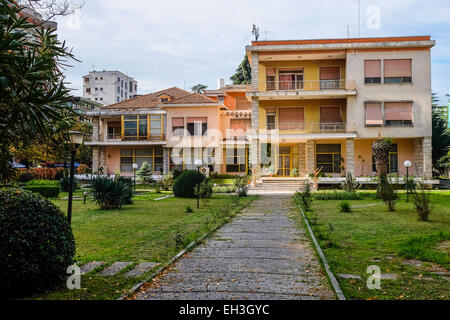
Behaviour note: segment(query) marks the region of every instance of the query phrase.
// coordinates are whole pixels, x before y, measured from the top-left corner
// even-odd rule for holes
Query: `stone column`
[[[415,170],[415,175],[418,177],[422,177],[424,171],[423,160],[423,154],[422,139],[418,139],[414,140],[414,163],[413,163]]]
[[[259,140],[258,136],[259,130],[259,101],[257,98],[253,98],[251,102],[252,110],[252,117],[251,121],[252,129],[250,130],[252,137],[249,141],[250,146],[249,151],[249,155],[250,163],[252,167],[252,177],[254,183],[260,176],[260,167],[261,165]],[[252,82],[253,80],[253,67],[252,69]]]
[[[93,128],[92,135],[92,142],[98,142],[99,140],[100,134],[99,132],[100,128],[99,121],[99,117],[94,117],[92,121],[92,130]]]
[[[219,174],[221,174],[222,169],[221,171],[223,160],[223,152],[222,147],[218,147],[216,148],[215,148],[214,167],[214,171]]]
[[[163,173],[164,175],[168,174],[170,169],[169,168],[170,159],[169,158],[169,148],[163,147]]]
[[[313,173],[315,169],[315,144],[313,140],[309,140],[306,145],[307,163],[307,174],[313,174]]]
[[[432,170],[432,138],[430,137],[426,137],[424,138],[423,139],[422,147],[423,155],[423,174],[425,179],[432,179],[433,175]]]
[[[92,157],[92,169],[93,173],[98,173],[99,165],[99,147],[97,146],[93,146],[92,149],[93,154]]]
[[[251,90],[254,92],[258,91],[258,74],[259,62],[258,55],[257,53],[253,53],[251,57],[251,75],[252,79],[251,82]]]
[[[299,161],[298,165],[299,175],[300,177],[307,176],[307,150],[306,143],[300,143],[298,147],[298,153]]]
[[[106,150],[104,146],[100,146],[99,149],[99,167],[103,167],[103,174],[114,174],[110,172],[109,172],[107,167],[106,164]]]
[[[354,139],[347,139],[346,142],[346,164],[345,166],[347,175],[348,174],[351,173],[354,178],[355,176],[355,164],[354,143]]]

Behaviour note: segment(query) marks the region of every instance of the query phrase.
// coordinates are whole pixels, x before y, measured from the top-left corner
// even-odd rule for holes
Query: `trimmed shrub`
[[[430,194],[422,185],[419,191],[414,191],[412,194],[412,199],[415,206],[417,212],[421,221],[428,221],[429,217],[429,213],[430,214],[432,209],[430,199]]]
[[[248,193],[248,187],[249,187],[248,183],[250,179],[249,176],[236,176],[234,179],[234,184],[237,194],[241,197],[246,197]]]
[[[79,174],[86,174],[90,172],[91,171],[88,165],[84,164],[80,164],[76,170],[76,173]]]
[[[69,192],[70,179],[69,177],[65,177],[60,180],[60,182],[61,190],[64,192]],[[77,190],[78,188],[78,179],[74,177],[73,184],[73,191]]]
[[[23,172],[25,173],[20,174],[18,180],[19,182],[26,183],[30,181],[35,179],[35,177],[32,173],[28,172]]]
[[[122,205],[127,203],[129,195],[131,190],[132,195],[132,190],[131,186],[126,183],[122,181],[116,181],[107,177],[97,177],[92,180],[92,194],[94,201],[101,206],[102,209],[114,209],[121,208]]]
[[[41,195],[45,198],[55,198],[59,197],[60,187],[56,185],[29,185],[31,186],[26,186],[25,189],[34,193],[37,193]]]
[[[196,186],[206,179],[204,175],[194,170],[187,170],[180,175],[176,180],[173,186],[173,192],[176,197],[187,198],[195,198],[195,190]]]
[[[28,186],[59,186],[59,182],[54,180],[32,180],[25,184]]]
[[[73,259],[75,252],[75,244],[73,234],[66,218],[59,208],[39,195],[19,189],[0,189],[0,242],[0,259],[1,263],[0,274],[0,295],[11,297],[23,296],[55,288],[56,286],[64,284],[67,277],[66,270],[69,265],[73,264]]]
[[[352,208],[350,203],[348,201],[344,201],[339,204],[339,206],[340,212],[347,213],[352,212]]]

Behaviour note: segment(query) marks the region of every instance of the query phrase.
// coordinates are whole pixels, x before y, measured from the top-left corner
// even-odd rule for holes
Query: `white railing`
[[[284,122],[280,123],[268,123],[266,129],[268,130],[291,131],[300,131],[308,133],[339,133],[354,132],[355,130],[354,125],[344,122],[328,123],[324,122],[318,123],[287,123]]]
[[[288,81],[266,81],[266,91],[306,91],[329,90],[350,90],[355,89],[355,81],[351,80],[339,79],[337,80],[306,80],[300,81],[296,80]]]

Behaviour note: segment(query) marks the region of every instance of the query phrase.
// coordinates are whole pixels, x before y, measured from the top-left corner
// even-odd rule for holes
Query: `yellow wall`
[[[300,61],[282,61],[264,62],[260,62],[258,66],[258,85],[259,91],[266,91],[266,68],[277,68],[284,67],[282,68],[293,67],[304,67],[304,81],[313,80],[320,80],[319,68],[329,66],[337,66],[341,67],[341,79],[345,79],[345,60],[320,60],[304,61],[298,60]],[[319,88],[319,83],[317,83],[317,91]]]

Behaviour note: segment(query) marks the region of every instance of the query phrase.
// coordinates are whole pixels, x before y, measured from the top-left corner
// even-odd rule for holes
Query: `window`
[[[316,165],[317,169],[322,169],[322,173],[341,173],[341,165],[342,161],[341,154],[341,144],[316,144]]]
[[[100,87],[100,91],[103,91],[103,87]]]
[[[334,107],[320,107],[320,130],[341,130],[345,129],[345,125],[342,121],[341,114],[341,108],[338,106]]]
[[[95,91],[98,91],[98,89],[99,88],[95,87]]]
[[[384,60],[384,84],[412,83],[412,59],[405,59],[403,60]]]
[[[412,126],[413,122],[412,121],[412,102],[387,102],[384,104],[385,124],[387,126]]]
[[[123,79],[121,79],[121,88],[123,88],[124,84]]]
[[[298,108],[279,108],[279,130],[304,130],[304,107]]]
[[[108,128],[107,126],[108,134],[108,139],[120,139],[121,137],[121,123],[119,122],[108,122]]]
[[[155,140],[160,141],[158,140],[163,140],[163,115],[161,114],[153,114],[149,116],[150,122],[150,140]]]
[[[379,102],[366,102],[365,105],[365,122],[366,126],[379,126],[383,125],[383,119],[381,107],[381,103]]]
[[[266,115],[267,126],[267,130],[275,130],[276,128],[276,109],[274,108],[268,108],[266,111],[267,117]]]
[[[365,78],[365,83],[368,84],[380,84],[381,82],[381,60],[366,60],[365,62],[364,60]]]
[[[100,77],[100,80],[103,80],[103,77]]]
[[[98,98],[95,98],[95,101],[98,101]]]
[[[133,170],[132,166],[134,163],[138,164],[138,168],[140,168],[144,162],[148,163],[153,172],[163,172],[163,151],[162,147],[153,147],[155,148],[137,149],[121,149],[120,154],[120,168],[121,172],[132,172]]]
[[[91,92],[91,88],[86,88],[86,92],[90,94]]]
[[[391,151],[390,149],[389,155],[388,172],[391,173],[398,173],[398,144],[392,144]],[[377,173],[375,160],[373,154],[372,156],[372,171],[376,173],[376,171]]]
[[[207,130],[207,118],[205,117],[195,117],[197,118],[192,117],[188,117],[187,120],[187,130],[191,136],[200,136],[205,135],[205,134]]]
[[[147,132],[148,127],[147,123],[148,115],[128,115],[122,117],[124,132],[124,140],[148,140],[148,130]]]
[[[125,82],[125,89],[128,90],[128,84],[129,83]]]
[[[171,148],[170,159],[170,168],[171,172],[173,170],[181,171],[180,172],[184,170],[184,163],[183,148],[173,148],[172,150]]]
[[[184,118],[182,117],[178,117],[176,118],[172,118],[172,135],[175,136],[183,136],[184,134]]]
[[[261,143],[260,152],[261,164],[265,166],[270,166],[272,163],[272,146],[269,142],[269,144],[265,143]]]
[[[163,103],[167,102],[170,100],[167,98],[160,98],[160,102]]]
[[[133,90],[133,86],[131,81],[130,80],[129,87],[131,89],[129,89],[131,93]]]
[[[267,68],[266,71],[266,90],[276,90],[276,68]]]
[[[100,98],[101,101],[103,101],[103,98]]]
[[[280,68],[279,70],[279,74],[278,78],[279,82],[279,90],[298,90],[303,89],[303,69],[293,68]]]
[[[239,147],[235,147],[233,148],[226,148],[226,171],[229,172],[238,172],[243,173],[247,172],[247,159],[248,149],[247,149],[243,147],[237,148]]]
[[[95,77],[95,80],[98,80],[98,77]]]
[[[117,102],[120,102],[120,97],[117,97]]]
[[[339,89],[340,87],[340,77],[341,79],[340,72],[340,67],[321,67],[320,70],[320,89]]]
[[[89,84],[90,80],[90,78],[89,77],[85,77],[84,80],[86,84]]]
[[[117,87],[117,92],[120,93],[120,86]]]

